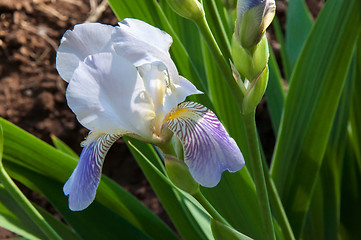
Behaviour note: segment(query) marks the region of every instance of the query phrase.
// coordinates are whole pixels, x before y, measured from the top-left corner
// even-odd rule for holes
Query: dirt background
[[[66,103],[65,94],[66,84],[57,73],[55,66],[56,51],[63,33],[77,24],[89,21],[96,21],[107,24],[116,25],[118,21],[109,7],[97,0],[0,0],[0,116],[47,142],[51,143],[50,135],[55,135],[74,149],[77,153],[81,152],[80,143],[87,134],[87,130],[80,125]],[[170,223],[166,214],[136,163],[125,146],[120,139],[110,150],[102,172],[113,179],[130,192],[168,223]],[[257,121],[262,141],[268,158],[271,158],[274,142],[274,137],[267,110],[267,102],[263,100],[257,111]],[[40,196],[22,187],[23,191],[31,200],[56,214],[54,209]],[[284,24],[287,8],[287,1],[277,1],[277,14],[282,25]],[[307,2],[313,15],[316,16],[323,4],[321,0],[308,0]],[[0,240],[17,236],[0,227]],[[277,55],[279,48],[270,28],[271,43]]]

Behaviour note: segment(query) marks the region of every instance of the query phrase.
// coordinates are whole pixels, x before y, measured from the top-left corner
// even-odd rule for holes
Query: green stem
[[[12,180],[4,169],[0,158],[0,180],[1,182],[4,186],[6,190],[10,193],[13,198],[22,208],[27,214],[35,223],[39,228],[47,237],[47,238],[52,240],[55,239],[59,239],[61,240],[61,238],[54,230],[45,220],[43,217],[21,192]]]
[[[284,234],[284,236],[286,240],[295,240],[295,238],[291,227],[288,218],[284,209],[277,190],[275,185],[270,175],[269,170],[265,161],[263,157],[263,170],[265,178],[268,193],[271,207],[280,226]]]
[[[262,162],[257,134],[257,130],[255,122],[255,111],[252,111],[251,113],[243,115],[246,134],[249,150],[249,163],[251,167],[253,173],[253,177],[256,187],[259,206],[262,214],[263,231],[265,234],[265,239],[275,239],[275,234],[272,220],[272,216],[270,208],[268,196],[265,179],[263,172]]]
[[[234,79],[231,70],[230,66],[229,66],[227,61],[222,54],[221,50],[218,46],[216,41],[209,27],[205,17],[204,17],[195,21],[195,22],[203,36],[211,52],[215,59],[218,66],[223,74],[232,93],[236,100],[236,101],[240,108],[243,101],[244,96],[240,88],[240,87]]]
[[[217,211],[209,202],[199,190],[198,192],[192,195],[207,211],[211,216],[211,217],[219,222],[224,224],[225,225],[230,226],[230,225]]]

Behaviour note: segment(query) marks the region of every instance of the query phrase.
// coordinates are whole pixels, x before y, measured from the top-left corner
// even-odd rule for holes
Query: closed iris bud
[[[242,47],[246,49],[252,49],[262,38],[263,34],[274,18],[276,5],[275,4],[275,0],[238,0],[237,7],[237,17],[235,29],[235,34]]]
[[[248,114],[256,110],[257,105],[259,104],[265,92],[267,86],[269,74],[268,65],[267,65],[259,77],[251,83],[249,85],[247,89],[247,92],[244,98],[243,103],[242,110],[243,114]]]
[[[256,48],[251,52],[243,48],[239,43],[233,34],[232,43],[232,59],[235,66],[239,73],[243,75],[247,79],[251,82],[255,79],[259,77],[259,76],[265,68],[268,62],[269,56],[269,48],[267,39],[265,34],[262,39],[258,44]]]
[[[168,5],[172,8],[174,12],[183,17],[191,20],[196,21],[204,17],[205,15],[203,8],[203,7],[199,1],[195,0],[167,0]]]
[[[186,164],[182,161],[173,156],[169,155],[164,155],[165,167],[169,178],[175,186],[184,191],[192,195],[198,192],[199,192],[199,185],[192,177]]]

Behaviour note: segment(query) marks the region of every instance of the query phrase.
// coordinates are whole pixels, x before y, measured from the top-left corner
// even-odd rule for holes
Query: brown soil
[[[51,144],[50,135],[52,134],[58,137],[74,149],[77,153],[81,152],[80,143],[87,134],[87,130],[80,125],[66,103],[65,94],[66,83],[60,77],[55,68],[55,61],[56,51],[63,33],[76,24],[85,22],[89,17],[96,17],[96,21],[112,25],[116,25],[118,21],[108,6],[97,18],[94,14],[99,0],[81,0],[77,1],[67,0],[0,0],[0,116]],[[103,172],[128,190],[158,215],[169,223],[166,214],[136,163],[123,143],[119,141],[109,151],[104,167]],[[271,155],[274,142],[274,135],[269,120],[265,102],[259,109],[257,117],[260,128],[261,138],[266,140],[266,154],[269,159]],[[23,188],[27,196],[32,200],[56,214],[54,209],[41,197]],[[321,0],[308,0],[312,12],[315,16],[322,5]],[[280,17],[285,16],[286,8],[285,1],[277,1],[278,13]],[[15,237],[12,233],[0,228],[0,239]]]

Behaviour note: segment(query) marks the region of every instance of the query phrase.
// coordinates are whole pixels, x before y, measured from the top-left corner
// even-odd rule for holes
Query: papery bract
[[[198,103],[184,103],[178,106],[189,95],[202,93],[188,80],[180,76],[168,51],[173,39],[168,34],[148,24],[136,19],[124,19],[117,27],[113,27],[96,23],[88,23],[75,26],[73,31],[67,31],[62,39],[57,55],[57,68],[63,79],[69,82],[66,93],[68,104],[77,117],[80,123],[91,131],[88,137],[83,143],[84,148],[77,166],[64,187],[64,193],[69,196],[69,207],[73,210],[81,210],[87,207],[95,198],[96,190],[100,180],[101,170],[105,155],[112,144],[124,134],[157,145],[170,141],[172,130],[183,144],[184,160],[192,176],[199,184],[209,187],[215,186],[220,180],[222,172],[227,169],[233,173],[242,168],[244,164],[243,157],[235,142],[228,134],[213,112]]]

